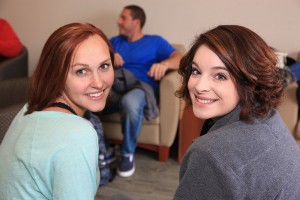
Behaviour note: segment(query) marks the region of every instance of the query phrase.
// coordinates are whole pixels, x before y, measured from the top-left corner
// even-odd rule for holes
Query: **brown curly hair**
[[[176,96],[185,100],[191,106],[191,100],[187,86],[191,73],[192,68],[191,67],[196,52],[201,45],[205,45],[213,51],[220,59],[224,63],[232,77],[240,97],[240,104],[241,108],[240,117],[241,120],[250,122],[255,120],[257,118],[263,118],[267,116],[271,110],[277,106],[282,101],[284,85],[283,82],[284,80],[280,69],[276,67],[277,58],[273,51],[260,36],[247,28],[236,25],[221,25],[202,34],[196,38],[191,48],[184,56],[181,60],[178,72],[182,77],[182,85],[176,92]]]

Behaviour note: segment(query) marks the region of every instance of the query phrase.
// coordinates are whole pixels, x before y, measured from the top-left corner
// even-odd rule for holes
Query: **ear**
[[[134,21],[135,25],[141,29],[141,21],[138,19],[134,19]]]

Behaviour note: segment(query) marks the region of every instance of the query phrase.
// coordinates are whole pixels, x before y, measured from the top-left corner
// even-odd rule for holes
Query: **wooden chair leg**
[[[158,149],[158,160],[164,162],[162,161],[167,161],[169,157],[170,148],[168,147],[163,146],[159,146]]]
[[[167,161],[169,159],[170,147],[160,146],[152,145],[148,144],[138,143],[138,146],[145,149],[153,151],[158,152],[158,160],[162,162]],[[121,144],[122,141],[118,140],[109,140],[109,143],[117,144]]]

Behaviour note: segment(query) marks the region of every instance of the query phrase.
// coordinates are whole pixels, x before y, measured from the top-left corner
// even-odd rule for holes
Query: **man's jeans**
[[[121,149],[121,154],[124,155],[133,154],[135,151],[137,144],[137,139],[141,129],[143,121],[143,114],[146,103],[146,101],[145,92],[141,89],[134,89],[128,92],[123,96],[119,106],[120,106],[120,110],[122,127],[123,137],[124,135],[123,143]]]
[[[300,81],[300,62],[296,62],[298,63],[295,63],[289,67],[289,68],[295,76],[297,81]]]

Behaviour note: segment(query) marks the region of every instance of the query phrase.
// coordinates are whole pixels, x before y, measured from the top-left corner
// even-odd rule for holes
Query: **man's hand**
[[[124,61],[122,57],[119,53],[115,53],[114,56],[114,65],[115,67],[119,67],[123,66],[124,62]]]
[[[154,78],[156,80],[161,80],[164,76],[168,68],[165,64],[161,63],[157,63],[153,64],[148,72],[148,74],[149,76]]]

